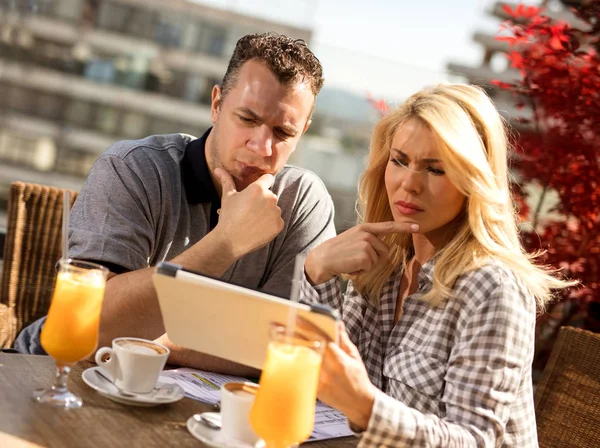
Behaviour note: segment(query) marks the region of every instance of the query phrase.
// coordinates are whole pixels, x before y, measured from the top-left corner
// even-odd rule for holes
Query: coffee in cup
[[[149,340],[130,337],[115,338],[112,343],[112,348],[104,347],[98,350],[95,356],[96,363],[110,376],[116,387],[123,391],[137,393],[148,393],[153,390],[166,363],[170,352],[167,347]]]
[[[259,438],[251,427],[249,416],[259,385],[248,382],[231,382],[223,384],[221,391],[221,433],[228,439],[234,440],[248,444],[253,445],[258,442]]]
[[[167,348],[154,342],[135,338],[120,338],[115,340],[116,344],[126,350],[131,351],[136,353],[153,355],[157,354],[161,355],[168,352]]]

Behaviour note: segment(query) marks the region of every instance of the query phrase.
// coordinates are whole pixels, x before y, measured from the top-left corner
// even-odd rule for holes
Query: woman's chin
[[[403,215],[395,213],[393,216],[395,222],[405,224],[420,224],[419,221],[413,218]]]

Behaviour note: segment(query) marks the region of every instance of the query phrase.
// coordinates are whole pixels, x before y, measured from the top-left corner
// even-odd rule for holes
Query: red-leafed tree
[[[555,301],[538,320],[536,367],[542,368],[552,347],[555,335],[561,325],[574,325],[600,332],[600,188],[600,39],[600,0],[583,1],[572,11],[579,20],[576,27],[564,21],[553,21],[538,7],[519,5],[513,9],[503,6],[512,18],[503,24],[499,39],[510,43],[509,62],[521,75],[521,80],[513,84],[494,82],[497,86],[514,92],[519,105],[531,111],[530,120],[522,120],[516,140],[516,154],[513,170],[518,180],[517,191],[524,192],[520,187],[532,182],[540,187],[541,194],[527,201],[532,207],[522,207],[522,217],[533,225],[534,231],[523,230],[522,236],[528,251],[545,250],[543,261],[561,270],[569,277],[580,280],[582,286],[563,292],[559,300]],[[539,215],[550,191],[556,193],[558,200],[552,211],[554,218]]]

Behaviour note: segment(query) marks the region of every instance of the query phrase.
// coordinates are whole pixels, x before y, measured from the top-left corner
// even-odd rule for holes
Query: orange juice
[[[250,422],[257,435],[263,439],[268,447],[286,447],[304,441],[310,436],[314,424],[316,397],[322,354],[306,346],[290,344],[283,342],[271,341],[268,346],[266,360],[260,380],[260,387],[250,414]]]
[[[105,286],[105,279],[100,270],[80,273],[74,272],[59,272],[48,316],[41,333],[41,343],[47,353],[59,363],[70,364],[89,356],[95,349],[97,344],[100,315]]]

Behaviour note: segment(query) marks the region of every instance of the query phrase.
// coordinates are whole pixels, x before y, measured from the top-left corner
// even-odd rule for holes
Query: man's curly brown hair
[[[251,60],[255,60],[265,64],[281,84],[288,85],[297,82],[308,82],[315,97],[322,88],[324,81],[321,64],[317,58],[306,45],[305,41],[270,32],[261,34],[252,34],[244,36],[238,40],[221,85],[221,98],[224,99],[228,92],[236,84],[239,71],[244,63]]]

